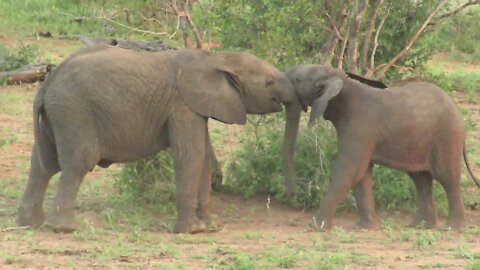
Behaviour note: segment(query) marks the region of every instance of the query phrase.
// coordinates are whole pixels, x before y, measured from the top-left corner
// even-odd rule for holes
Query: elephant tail
[[[478,179],[474,178],[476,177],[474,176],[468,161],[466,150],[466,145],[464,142],[463,153],[463,157],[468,171],[471,177],[477,186],[478,187],[480,188],[480,184]]]
[[[41,142],[43,138],[41,138],[42,134],[41,127],[40,128],[41,123],[46,121],[45,109],[43,101],[44,101],[44,95],[46,91],[45,83],[39,90],[34,101],[33,106],[33,117],[34,139],[36,144],[39,162],[41,167],[44,168],[43,161],[42,153],[43,151],[43,147]]]

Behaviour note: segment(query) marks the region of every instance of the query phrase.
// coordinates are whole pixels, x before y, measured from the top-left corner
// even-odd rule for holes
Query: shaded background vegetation
[[[197,1],[155,0],[134,1],[118,0],[61,0],[27,1],[3,0],[0,4],[0,23],[4,26],[15,24],[34,35],[41,31],[50,31],[55,38],[74,38],[78,35],[84,35],[143,40],[163,40],[174,47],[201,47],[209,49],[248,51],[272,63],[282,70],[301,63],[327,63],[374,77],[388,61],[401,52],[440,2],[431,0],[409,1],[372,1],[365,7],[366,1],[354,1],[300,0],[296,1],[282,0],[201,0]],[[445,74],[443,70],[427,67],[426,63],[432,56],[445,53],[457,61],[478,64],[480,60],[480,11],[473,1],[446,1],[429,23],[409,51],[390,68],[382,79],[389,81],[414,76],[435,82],[447,91],[462,90],[473,100],[480,85],[480,77],[461,73]],[[281,163],[281,148],[283,141],[284,114],[264,116],[250,116],[248,124],[240,135],[234,152],[221,158],[224,171],[223,189],[248,196],[263,194],[285,201]],[[328,184],[336,152],[335,130],[326,122],[314,129],[308,129],[302,124],[296,155],[298,182],[297,194],[289,203],[302,208],[317,208]],[[121,194],[135,201],[151,205],[164,205],[173,201],[174,187],[171,157],[166,151],[152,159],[126,164],[118,176],[117,187]],[[374,193],[377,206],[382,209],[414,209],[414,186],[405,174],[384,168],[374,168]],[[0,47],[0,71],[11,69],[30,62],[36,62],[41,54],[38,49],[29,45],[23,45],[17,48]],[[435,195],[440,203],[440,210],[446,212],[446,202],[442,190],[436,185]],[[220,131],[213,137],[215,145],[222,145],[227,136]],[[466,2],[473,5],[452,16],[441,17],[459,8]],[[363,17],[355,35],[355,23],[360,13]],[[351,199],[343,203],[344,208],[351,208],[355,205]],[[356,51],[350,52],[348,47],[357,42]],[[468,121],[468,112],[464,112],[469,126],[477,124]],[[367,64],[361,62],[363,57],[368,59]],[[332,21],[338,23],[334,28]]]

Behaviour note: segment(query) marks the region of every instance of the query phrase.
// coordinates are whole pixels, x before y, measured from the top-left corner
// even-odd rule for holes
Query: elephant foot
[[[30,226],[34,228],[38,228],[44,224],[45,220],[45,216],[42,210],[28,210],[22,207],[21,206],[18,210],[18,214],[16,220],[16,224],[19,226]]]
[[[379,230],[380,228],[380,224],[377,219],[369,220],[364,220],[360,219],[355,225],[355,228],[359,229],[368,230]]]
[[[409,226],[415,228],[420,228],[433,229],[437,226],[437,222],[435,217],[427,219],[417,215],[412,221]]]
[[[201,221],[202,221],[206,224],[207,228],[206,227],[207,231],[217,231],[221,230],[224,226],[224,225],[221,219],[216,215],[209,215],[207,216],[199,217]]]
[[[173,232],[178,234],[179,233],[189,233],[191,234],[203,232],[207,230],[207,226],[205,222],[199,219],[195,216],[196,217],[182,218],[178,218],[176,224],[174,225]]]
[[[448,220],[446,225],[450,227],[455,230],[459,230],[463,229],[466,225],[465,219],[463,218],[453,218]]]
[[[56,214],[54,215],[49,215],[49,216],[46,221],[45,226],[46,227],[57,233],[71,233],[75,231],[78,227],[74,214],[66,214],[62,215]]]
[[[314,230],[322,232],[323,231],[329,231],[331,230],[333,226],[332,221],[331,219],[325,219],[317,215],[318,216],[313,217],[313,222],[312,220],[311,226]]]

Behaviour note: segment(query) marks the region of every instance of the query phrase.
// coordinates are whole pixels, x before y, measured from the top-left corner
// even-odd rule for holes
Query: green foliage
[[[218,0],[209,15],[202,18],[196,18],[204,29],[214,29],[214,39],[222,43],[222,48],[238,50],[248,50],[275,64],[281,68],[286,68],[319,56],[318,53],[326,37],[326,33],[323,28],[325,23],[319,7],[324,6],[321,0],[310,1],[306,0],[291,1],[248,0],[244,1]]]
[[[161,212],[171,215],[175,213],[175,208],[173,204],[175,200],[175,182],[173,168],[173,160],[170,153],[166,151],[162,151],[154,157],[126,164],[123,168],[116,180],[115,184],[121,194],[126,194],[131,197],[136,201],[156,206],[161,208]]]
[[[282,154],[284,118],[272,116],[261,117],[256,116],[248,118],[252,124],[247,124],[245,134],[240,137],[241,146],[234,154],[226,169],[226,176],[225,185],[231,190],[249,197],[259,193],[272,195],[282,200],[285,194],[282,170]],[[332,164],[336,150],[335,133],[332,127],[323,121],[318,127],[300,132],[296,150],[297,193],[292,202],[295,205],[307,208],[317,207],[324,192],[331,174]],[[261,120],[263,121],[256,121],[252,119]]]
[[[452,91],[463,91],[466,95],[468,101],[474,102],[480,88],[480,72],[470,72],[458,69],[459,70],[446,71],[440,68],[431,67],[426,71],[420,74],[425,80],[430,81],[441,87],[443,89],[448,93]]]
[[[78,35],[127,38],[142,40],[169,40],[169,44],[175,45],[176,42],[181,40],[181,35],[170,36],[177,29],[177,17],[161,11],[164,4],[153,0],[142,1],[114,0],[101,1],[93,0],[31,0],[27,1],[3,0],[0,3],[0,29],[7,29],[11,31],[18,31],[24,35],[31,35],[36,33],[50,31],[54,36],[65,35],[69,36]],[[144,20],[144,14],[148,14],[153,11],[159,23],[155,23],[151,20]],[[156,34],[146,35],[141,32],[132,30],[132,28],[158,33],[166,32],[163,34]]]
[[[245,0],[243,1],[219,0],[209,10],[208,16],[203,13],[203,17],[195,17],[202,29],[210,29],[211,38],[222,43],[222,47],[226,49],[247,50],[273,63],[281,69],[304,63],[319,63],[322,55],[321,48],[326,43],[329,32],[324,30],[328,22],[325,18],[324,0],[308,1],[304,0],[296,1]],[[401,1],[387,0],[379,11],[378,18],[387,18],[379,36],[375,65],[385,63],[402,50],[407,42],[420,27],[437,2],[432,0],[418,1]],[[431,32],[422,34],[409,53],[396,64],[413,68],[422,66],[431,56],[435,51],[437,42]],[[333,1],[333,13],[336,14],[345,3],[341,1]],[[369,22],[374,5],[372,3],[367,10],[364,22]],[[398,70],[393,69],[386,74],[391,78],[402,75]],[[362,27],[359,42],[362,43],[364,27]],[[349,5],[348,9],[354,8]]]
[[[0,71],[6,71],[13,70],[28,64],[37,63],[41,55],[40,49],[37,45],[33,44],[25,44],[18,46],[20,47],[10,49],[1,44],[0,45]]]
[[[282,153],[284,121],[281,117],[268,116],[263,122],[253,121],[256,117],[251,117],[244,134],[240,138],[241,145],[234,154],[226,168],[226,177],[225,184],[229,190],[250,197],[256,194],[267,194],[281,200],[285,200],[285,192],[282,171]],[[295,160],[296,164],[297,184],[295,197],[288,203],[306,209],[319,208],[322,198],[327,190],[334,166],[337,149],[336,134],[332,125],[325,121],[321,121],[315,128],[307,129],[302,126],[298,135]],[[373,169],[373,190],[375,202],[378,209],[394,209],[411,210],[416,208],[415,189],[413,183],[406,173],[376,165]],[[447,213],[447,201],[443,190],[440,185],[434,184],[434,197],[437,203],[437,208],[442,215]],[[349,204],[349,200],[345,200],[341,207],[346,208],[352,208],[353,204]]]
[[[480,41],[480,34],[478,30],[480,27],[480,9],[477,5],[470,8],[465,12],[457,15],[449,19],[439,27],[435,34],[435,38],[438,42],[438,48],[442,51],[454,54],[459,61],[470,63],[478,63],[480,60],[480,49],[478,45]]]

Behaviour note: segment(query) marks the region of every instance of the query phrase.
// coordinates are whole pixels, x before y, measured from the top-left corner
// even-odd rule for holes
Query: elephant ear
[[[367,78],[348,72],[345,73],[349,76],[348,77],[358,81],[362,83],[372,87],[377,88],[384,89],[389,87],[383,83],[384,82],[368,79]]]
[[[322,78],[318,80],[314,83],[314,90],[315,96],[319,96],[312,103],[312,109],[310,115],[309,126],[313,126],[316,122],[318,118],[323,115],[327,107],[329,100],[338,95],[342,89],[344,84],[343,79],[337,76],[332,76],[326,79]]]
[[[216,67],[204,60],[201,66],[199,63],[189,63],[189,65],[179,69],[177,75],[177,87],[182,97],[189,107],[197,113],[203,116],[215,119],[228,124],[246,124],[246,108],[243,102],[242,96],[244,92],[243,85],[237,75],[223,67]]]

